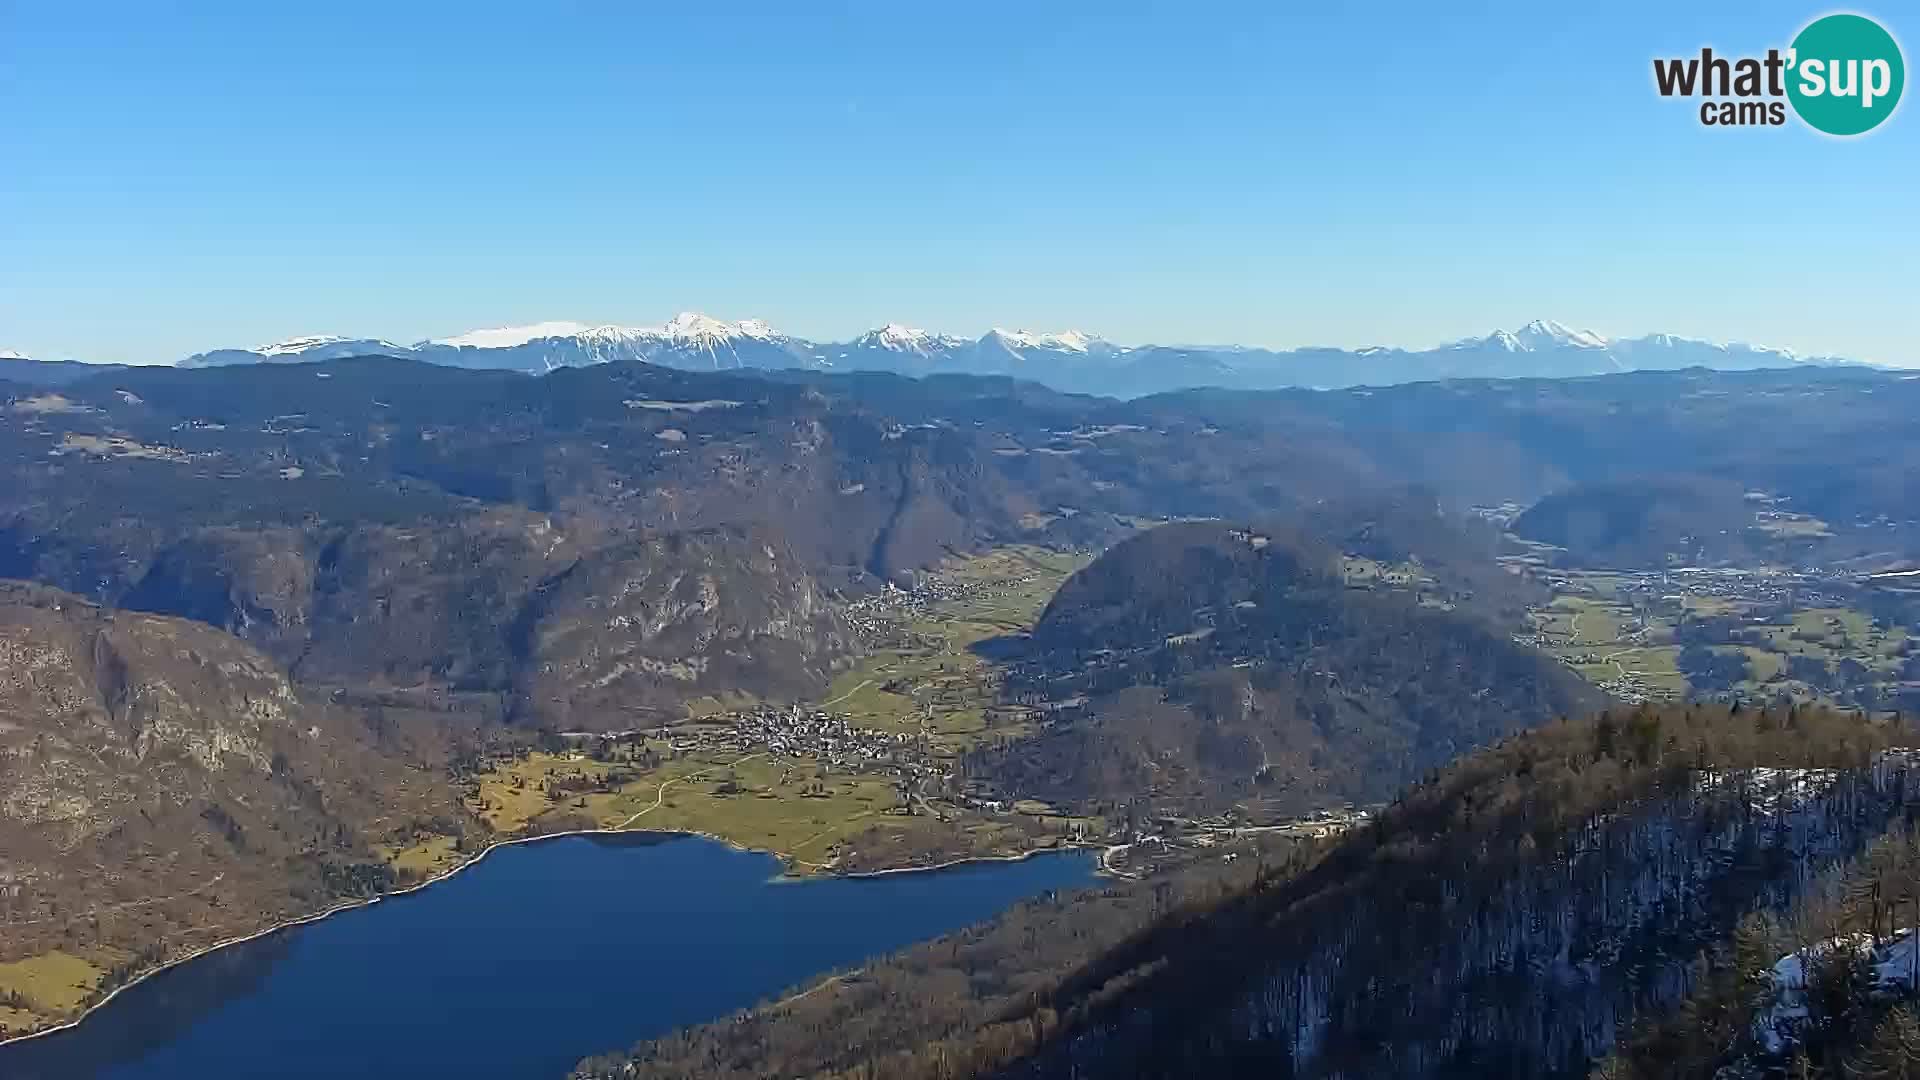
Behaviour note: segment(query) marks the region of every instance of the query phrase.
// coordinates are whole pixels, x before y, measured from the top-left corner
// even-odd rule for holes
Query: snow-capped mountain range
[[[312,334],[244,349],[217,349],[181,360],[184,367],[301,362],[373,355],[400,357],[465,368],[504,369],[534,374],[599,363],[637,361],[698,370],[754,369],[873,370],[915,375],[944,373],[1017,376],[1069,391],[1132,396],[1194,386],[1246,388],[1377,386],[1449,378],[1573,377],[1628,371],[1700,367],[1733,370],[1850,363],[1838,357],[1800,357],[1788,350],[1711,342],[1662,334],[1613,339],[1545,319],[1420,350],[1376,346],[1352,350],[1326,347],[1279,350],[1231,345],[1123,346],[1080,331],[1043,332],[995,328],[977,338],[950,336],[890,323],[842,343],[821,343],[787,335],[756,319],[730,322],[687,311],[656,327],[632,327],[561,321],[482,329],[405,346],[381,339]]]

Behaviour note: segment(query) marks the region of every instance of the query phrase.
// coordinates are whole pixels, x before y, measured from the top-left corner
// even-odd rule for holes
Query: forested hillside
[[[55,387],[0,383],[0,577],[63,590],[64,617],[164,628],[200,657],[230,657],[319,718],[276,733],[318,729],[337,756],[290,741],[287,773],[232,772],[251,756],[204,752],[189,795],[146,755],[198,732],[192,723],[133,727],[121,669],[62,645],[80,690],[57,698],[20,681],[7,721],[22,775],[0,825],[67,829],[70,781],[88,807],[172,800],[168,813],[86,826],[149,847],[171,871],[141,889],[174,898],[110,929],[138,950],[211,925],[251,925],[385,884],[387,873],[445,869],[481,810],[511,830],[552,812],[555,792],[641,810],[643,793],[574,774],[557,731],[630,731],[712,715],[717,701],[767,711],[751,724],[714,723],[699,770],[795,737],[853,766],[833,814],[910,817],[937,800],[966,815],[1045,810],[1060,837],[1119,836],[1205,817],[1220,828],[1378,799],[1457,754],[1600,701],[1562,666],[1513,641],[1539,591],[1498,565],[1500,523],[1523,508],[1541,563],[1619,558],[1658,564],[1756,551],[1699,536],[1751,537],[1748,514],[1794,558],[1885,570],[1920,556],[1909,461],[1920,446],[1920,383],[1862,371],[1676,372],[1575,380],[1465,381],[1335,392],[1177,393],[1129,401],[1065,394],[1009,378],[687,372],[622,361],[534,378],[370,358],[204,370],[104,369]],[[946,584],[1001,637],[949,636],[927,583],[940,566],[1022,544],[1082,559],[1118,544],[1058,596],[1031,636],[987,592],[1028,590],[1032,582]],[[836,693],[880,733],[816,723],[791,707],[822,704],[860,652],[909,657],[915,676],[856,677]],[[273,833],[281,798],[305,798],[303,784],[342,794],[326,844]],[[96,861],[84,843],[39,838],[29,843],[35,880],[82,881]],[[186,899],[216,864],[255,875],[249,901],[206,918]],[[159,681],[227,710],[228,690],[184,669]],[[1681,461],[1709,500],[1640,483]],[[86,986],[133,956],[98,954]],[[763,788],[801,786],[769,760]],[[10,955],[57,946],[35,929]],[[842,816],[797,836],[832,838]],[[1380,584],[1404,570],[1419,588]],[[815,788],[806,814],[830,815]],[[63,884],[33,904],[64,904]],[[226,715],[195,719],[231,734]]]
[[[1920,783],[1903,751],[1914,735],[1899,723],[1825,711],[1767,712],[1704,707],[1617,711],[1522,733],[1437,772],[1345,838],[1176,900],[1166,883],[1149,882],[1080,899],[1049,913],[1042,931],[1030,913],[908,953],[872,976],[890,992],[878,998],[864,979],[583,1065],[582,1075],[891,1078],[1584,1076],[1637,1018],[1659,1018],[1711,984],[1707,956],[1757,912],[1782,916],[1823,891],[1829,871],[1868,850],[1910,814]],[[1015,981],[1030,965],[1011,942],[1045,934],[1043,985]],[[858,1002],[859,1026],[837,1027],[830,1018]],[[938,988],[944,1006],[923,1016],[917,1004]],[[1085,956],[1078,964],[1052,956],[1060,948]]]
[[[1920,1072],[1920,839],[1911,812],[1867,850],[1826,875],[1783,911],[1759,911],[1742,920],[1733,933],[1702,952],[1696,963],[1692,992],[1676,1010],[1644,1017],[1622,1036],[1618,1050],[1594,1068],[1594,1080],[1653,1078],[1743,1080],[1782,1075],[1806,1078],[1891,1080]]]
[[[1016,699],[1046,702],[1053,718],[1039,737],[977,752],[968,765],[1021,795],[1078,805],[1111,806],[1137,800],[1188,815],[1241,806],[1259,817],[1302,812],[1333,802],[1365,803],[1385,798],[1422,771],[1518,729],[1598,706],[1602,697],[1556,662],[1513,642],[1496,624],[1425,605],[1404,593],[1350,587],[1339,574],[1339,553],[1294,529],[1193,522],[1155,528],[1117,545],[1061,587],[1021,652],[1009,685]]]

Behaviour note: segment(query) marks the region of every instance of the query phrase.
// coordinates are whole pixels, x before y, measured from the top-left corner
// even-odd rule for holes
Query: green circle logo
[[[1871,19],[1855,14],[1832,14],[1813,21],[1794,38],[1789,55],[1788,97],[1797,115],[1816,130],[1835,136],[1855,136],[1869,131],[1885,120],[1898,105],[1904,84],[1904,59],[1897,43],[1888,31]]]

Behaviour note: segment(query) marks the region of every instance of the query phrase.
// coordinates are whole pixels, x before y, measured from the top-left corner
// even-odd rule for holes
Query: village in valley
[[[1630,702],[1693,699],[1775,704],[1818,703],[1871,711],[1892,709],[1920,694],[1920,658],[1911,653],[1914,572],[1865,569],[1850,565],[1689,565],[1671,556],[1671,565],[1655,568],[1613,569],[1568,567],[1555,560],[1556,550],[1508,535],[1517,552],[1501,557],[1508,570],[1542,584],[1552,598],[1530,612],[1530,626],[1515,639],[1550,653],[1616,698]],[[1783,534],[1815,536],[1824,523],[1779,508],[1776,500],[1754,497],[1756,528]],[[1510,520],[1512,507],[1481,508],[1481,514],[1498,525]]]
[[[1028,730],[1033,710],[1001,703],[999,672],[971,649],[983,639],[1028,630],[1057,585],[1090,557],[1031,548],[1006,548],[947,564],[904,587],[889,584],[848,604],[845,617],[861,641],[861,658],[841,674],[818,703],[698,702],[689,722],[644,730],[554,735],[529,752],[510,752],[468,778],[468,805],[499,834],[584,828],[636,828],[695,832],[778,854],[794,872],[850,872],[937,863],[965,857],[1005,857],[1069,845],[1107,846],[1112,838],[1101,819],[1073,817],[1043,803],[1006,798],[963,776],[962,758],[973,746]]]
[[[778,703],[738,699],[696,702],[685,723],[629,731],[564,733],[488,760],[465,779],[468,805],[499,837],[584,828],[693,831],[780,855],[794,872],[861,872],[1074,846],[1099,847],[1110,873],[1140,872],[1160,859],[1254,834],[1303,839],[1331,835],[1366,817],[1363,809],[1333,807],[1301,820],[1254,825],[1238,818],[1189,819],[1157,809],[1108,821],[997,790],[965,767],[970,750],[1044,731],[1074,702],[1016,700],[1003,692],[1006,671],[981,644],[1029,631],[1059,584],[1092,556],[1013,545],[968,557],[856,597],[843,609],[861,652],[816,702]],[[1502,560],[1509,571],[1540,583],[1547,598],[1531,610],[1516,640],[1544,650],[1617,699],[1629,702],[1704,699],[1826,703],[1873,709],[1920,690],[1920,669],[1901,619],[1874,615],[1873,600],[1909,584],[1901,577],[1809,568],[1701,566],[1616,570],[1566,568],[1522,543]],[[1390,565],[1348,555],[1341,568],[1350,587],[1403,589],[1425,604],[1451,607],[1448,595],[1418,564]],[[413,849],[396,849],[395,864],[430,873],[458,855],[440,838],[427,837]]]
[[[1009,795],[966,773],[965,754],[989,741],[1022,737],[1053,721],[1055,703],[1009,703],[1001,692],[1004,672],[974,646],[1030,629],[1058,585],[1092,555],[1010,546],[948,563],[902,587],[890,584],[850,602],[845,615],[862,644],[861,657],[814,703],[708,702],[685,723],[624,732],[566,732],[483,763],[464,779],[468,807],[499,836],[585,829],[649,829],[699,833],[780,856],[792,872],[861,872],[1077,846],[1100,849],[1106,872],[1123,875],[1143,873],[1162,860],[1237,841],[1328,837],[1366,816],[1363,811],[1332,808],[1296,822],[1253,826],[1232,817],[1194,821],[1161,812],[1108,820]],[[430,874],[458,856],[441,838],[423,837],[420,845],[395,851],[396,864]]]

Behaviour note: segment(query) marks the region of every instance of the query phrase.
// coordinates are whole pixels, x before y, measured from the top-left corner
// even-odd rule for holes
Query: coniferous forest
[[[1905,722],[1829,710],[1680,706],[1614,710],[1516,735],[1433,773],[1345,838],[1276,852],[1233,871],[1214,868],[1025,905],[992,924],[920,947],[794,999],[581,1065],[580,1075],[889,1078],[1401,1077],[1670,1075],[1671,1062],[1696,1063],[1702,1077],[1738,1060],[1758,1074],[1799,1060],[1816,1069],[1897,1055],[1912,1045],[1913,1015],[1860,972],[1874,954],[1819,948],[1838,933],[1866,932],[1885,949],[1912,920],[1920,860],[1908,831],[1920,792]],[[1771,1038],[1726,1039],[1769,1003],[1755,973],[1810,945],[1821,959]]]

